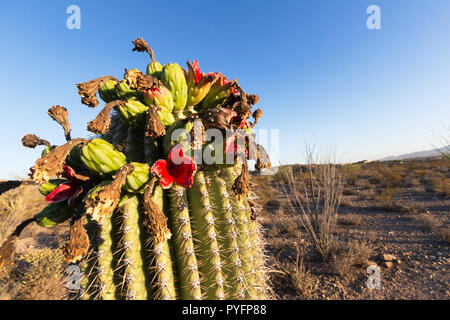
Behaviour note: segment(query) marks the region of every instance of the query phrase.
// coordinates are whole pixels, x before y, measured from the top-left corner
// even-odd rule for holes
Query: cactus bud
[[[46,196],[50,193],[57,187],[62,183],[66,181],[67,180],[61,179],[50,179],[50,180],[45,182],[40,185],[38,189],[41,194],[45,196]]]
[[[124,100],[134,99],[139,101],[143,100],[143,97],[142,92],[135,90],[131,89],[126,80],[124,80],[116,84],[115,88],[118,98]]]
[[[171,113],[174,107],[174,103],[172,95],[170,91],[164,86],[160,85],[156,85],[145,91],[144,92],[144,102],[149,106],[153,105],[161,108],[162,111]]]
[[[227,99],[230,95],[233,90],[233,83],[224,76],[219,72],[217,81],[212,85],[209,91],[205,97],[202,101],[200,105],[200,109],[205,110],[203,109],[217,108],[221,106]]]
[[[134,168],[133,172],[127,176],[125,184],[123,187],[123,190],[130,193],[143,193],[146,185],[150,179],[150,165],[136,162],[132,162],[130,163]]]
[[[117,107],[121,118],[124,122],[136,128],[141,129],[145,127],[146,121],[146,115],[149,108],[139,101],[132,99],[126,102],[121,104]]]
[[[187,106],[194,106],[201,102],[208,93],[212,85],[217,81],[218,75],[214,73],[206,74],[208,75],[201,74],[200,69],[198,65],[198,61],[194,60],[192,64],[187,60],[188,70],[187,79],[188,89],[188,93]]]
[[[126,163],[126,159],[124,154],[116,149],[113,145],[101,139],[95,138],[81,149],[81,153],[80,158],[86,168],[95,173],[101,176],[111,176],[120,168]]]
[[[116,85],[116,81],[112,80],[105,81],[107,82],[102,83],[98,91],[100,98],[106,103],[119,99],[118,95],[117,95],[115,87]]]
[[[67,141],[71,140],[71,136],[70,134],[71,130],[70,127],[70,123],[68,119],[68,114],[67,109],[61,106],[57,105],[55,105],[48,110],[48,113],[50,117],[63,127],[65,136]]]
[[[172,94],[174,103],[174,111],[178,112],[183,111],[186,105],[187,99],[187,90],[188,90],[185,76],[183,71],[179,65],[175,63],[165,64],[163,68],[161,80],[165,87],[169,89]]]
[[[155,61],[150,63],[149,63],[146,70],[146,74],[150,76],[152,76],[160,80],[161,80],[162,75],[162,71],[163,67],[162,66],[159,62]]]
[[[47,206],[39,213],[35,217],[37,224],[44,227],[51,227],[55,225],[66,221],[71,218],[74,212],[74,207],[67,206],[67,203],[54,203]]]

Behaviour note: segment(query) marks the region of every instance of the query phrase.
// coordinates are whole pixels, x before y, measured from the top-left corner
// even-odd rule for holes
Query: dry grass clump
[[[310,290],[314,282],[314,279],[310,272],[307,270],[303,262],[303,253],[296,243],[295,245],[296,251],[296,257],[294,262],[286,261],[280,262],[273,258],[273,265],[272,282],[276,285],[277,283],[281,285],[286,285],[295,291],[297,295],[304,298],[307,297]]]
[[[367,188],[369,189],[361,190],[358,195],[359,199],[364,201],[367,200],[373,200],[375,197],[375,190],[372,188]]]
[[[444,226],[438,230],[438,233],[439,239],[447,244],[450,244],[450,227],[447,226],[447,227]]]
[[[431,181],[431,185],[432,191],[436,193],[437,195],[441,197],[448,198],[450,197],[450,177],[438,176],[434,177],[433,177]]]
[[[419,216],[418,219],[429,231],[434,232],[440,228],[442,227],[442,221],[438,218],[430,214],[423,214]]]
[[[338,222],[340,225],[353,226],[358,226],[362,224],[362,218],[360,215],[352,213],[348,213],[346,214],[342,214],[338,216]]]
[[[410,201],[397,202],[396,205],[400,208],[396,211],[404,212],[408,213],[412,215],[422,214],[422,213],[426,212],[427,208],[426,207],[423,203],[412,200],[408,200]]]
[[[389,210],[393,209],[394,202],[393,201],[394,196],[398,190],[391,187],[386,187],[379,190],[378,191],[376,197],[375,195],[375,199],[379,201],[383,209]]]
[[[372,253],[372,249],[368,242],[355,240],[348,242],[336,241],[331,254],[331,258],[329,262],[332,271],[337,274],[345,280],[354,280],[359,273],[359,272],[366,264]]]
[[[417,220],[421,223],[430,231],[436,234],[442,242],[449,244],[450,244],[450,227],[442,222],[442,220],[437,217],[430,214],[422,214],[417,217]]]
[[[30,253],[19,255],[16,260],[16,264],[9,270],[4,272],[0,281],[0,286],[2,289],[0,293],[0,297],[18,300],[59,300],[67,298],[67,291],[65,287],[64,262],[63,255],[61,250],[52,250],[48,248],[32,250]]]

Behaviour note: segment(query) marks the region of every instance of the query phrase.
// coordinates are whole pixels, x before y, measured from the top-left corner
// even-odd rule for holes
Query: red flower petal
[[[169,158],[167,166],[167,169],[169,173],[174,179],[177,184],[186,188],[192,187],[193,181],[193,177],[197,169],[197,165],[193,159],[184,155],[183,152],[182,145],[178,144],[172,148],[169,154]]]
[[[75,172],[70,166],[64,165],[63,168],[63,176],[68,179],[71,180],[75,177]]]
[[[64,201],[70,198],[74,195],[77,194],[78,183],[77,183],[73,181],[68,181],[62,183],[51,192],[45,197],[45,201],[48,203],[55,203]]]
[[[151,173],[156,174],[160,179],[160,183],[163,188],[163,189],[167,189],[171,187],[174,180],[174,179],[169,173],[167,169],[167,161],[165,160],[159,160],[154,163],[154,164],[151,169]]]
[[[198,63],[197,59],[192,62],[192,66],[194,70],[195,74],[195,84],[199,84],[198,83],[202,77]]]

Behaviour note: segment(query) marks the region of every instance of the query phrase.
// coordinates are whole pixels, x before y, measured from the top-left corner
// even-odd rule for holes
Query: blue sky
[[[140,36],[147,40],[155,51],[156,57],[161,63],[176,62],[184,66],[186,60],[198,59],[201,68],[206,72],[219,70],[230,78],[237,78],[247,92],[259,94],[264,115],[258,127],[266,129],[279,129],[280,141],[279,162],[294,163],[303,160],[304,141],[308,141],[320,146],[336,148],[339,161],[354,161],[429,149],[435,140],[431,130],[450,123],[450,0],[423,1],[413,0],[380,1],[376,0],[245,1],[233,3],[229,1],[93,1],[16,1],[2,0],[0,7],[0,67],[2,71],[0,82],[1,108],[0,127],[2,154],[0,161],[0,178],[10,178],[14,175],[24,175],[41,152],[21,147],[20,140],[25,133],[35,133],[55,144],[64,143],[62,129],[46,115],[47,109],[56,104],[64,105],[69,111],[73,136],[87,136],[86,123],[94,118],[98,110],[88,108],[80,103],[75,84],[102,75],[122,76],[125,67],[145,70],[148,59],[146,55],[131,52],[131,41]],[[81,30],[66,29],[66,8],[73,3],[81,8]],[[370,30],[366,28],[367,6],[377,4],[381,10],[381,30]]]

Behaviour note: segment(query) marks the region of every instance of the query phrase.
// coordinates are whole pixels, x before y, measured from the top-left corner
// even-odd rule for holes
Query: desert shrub
[[[450,177],[446,177],[438,176],[437,177],[433,177],[431,180],[431,190],[441,197],[446,197],[446,198],[450,197]]]
[[[342,186],[341,179],[337,172],[336,165],[330,161],[328,156],[319,159],[315,157],[313,150],[307,147],[307,163],[306,170],[308,179],[304,181],[303,190],[299,190],[296,185],[294,175],[292,170],[285,170],[285,181],[287,181],[283,186],[289,200],[290,208],[294,214],[301,214],[300,221],[307,232],[312,239],[316,249],[320,254],[324,260],[327,260],[334,240],[334,233],[337,221],[337,214],[342,194]],[[304,198],[301,197],[302,193]]]
[[[393,199],[395,195],[398,190],[394,188],[390,187],[386,187],[379,190],[378,190],[377,194],[375,198],[381,203],[382,208],[386,210],[390,210],[394,209],[394,203]]]

